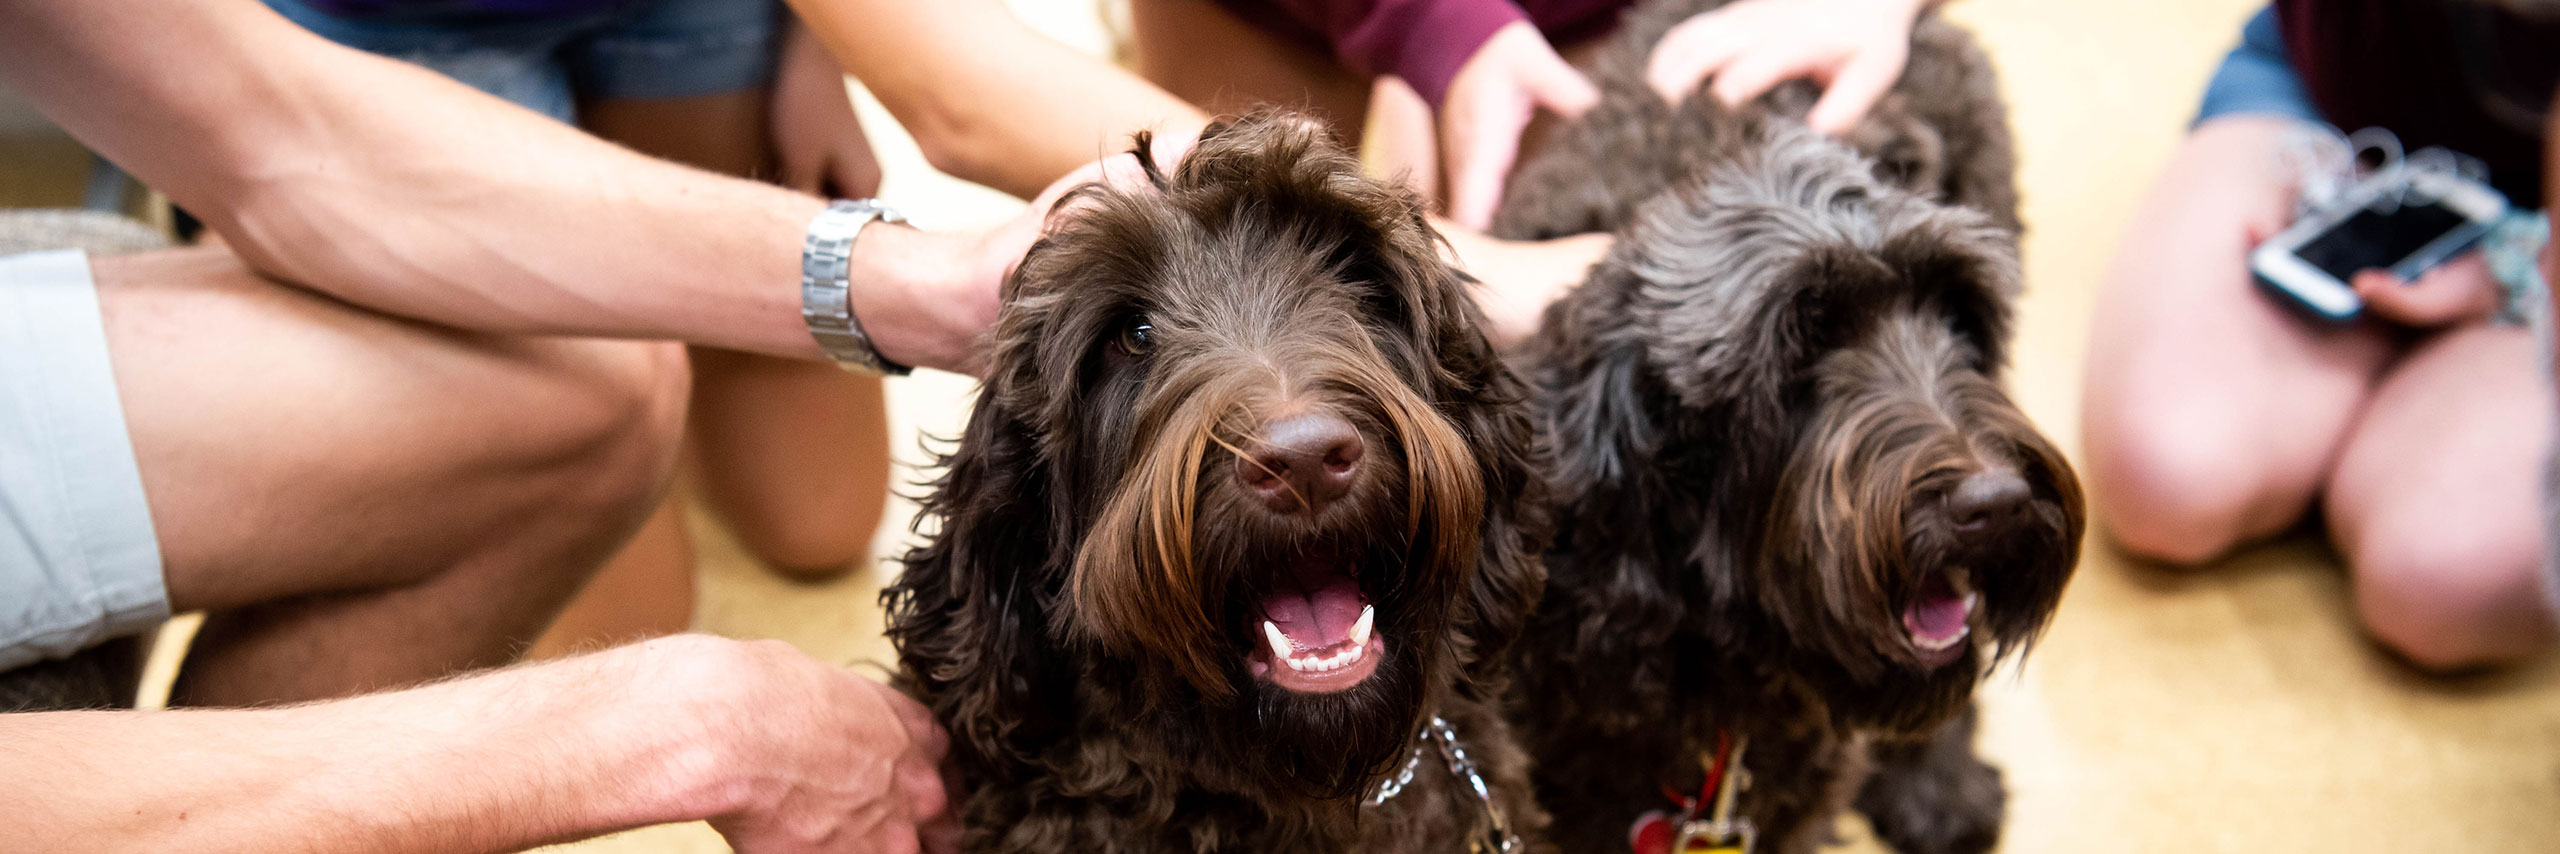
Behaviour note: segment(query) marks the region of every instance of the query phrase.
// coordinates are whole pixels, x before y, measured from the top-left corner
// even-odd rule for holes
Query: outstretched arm
[[[1110,63],[1047,38],[1021,22],[997,0],[791,0],[793,7],[849,72],[862,81],[916,138],[925,156],[938,170],[1027,198],[1078,166],[1124,150],[1131,133],[1148,127],[1157,131],[1159,161],[1171,163],[1188,147],[1209,120],[1197,107]]]
[[[0,5],[0,76],[81,140],[204,218],[262,271],[376,310],[484,332],[663,338],[792,357],[819,357],[798,316],[798,261],[803,229],[822,201],[780,189],[694,170],[628,152],[419,68],[328,43],[251,0],[28,0]],[[884,227],[866,231],[856,247],[853,304],[888,357],[911,364],[957,367],[994,310],[997,279],[1027,243],[999,246],[985,234],[936,234]]]
[[[904,851],[947,850],[957,833],[947,816],[936,770],[943,742],[922,708],[879,685],[808,659],[775,643],[753,645],[695,636],[675,638],[387,694],[277,709],[0,714],[0,778],[26,782],[0,793],[0,837],[29,850],[478,852],[514,850],[655,823],[708,819],[742,852]]]

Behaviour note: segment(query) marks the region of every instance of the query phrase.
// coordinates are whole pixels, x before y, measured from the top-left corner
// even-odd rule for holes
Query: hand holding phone
[[[2397,163],[2343,194],[2338,203],[2308,215],[2257,248],[2250,257],[2256,281],[2289,302],[2325,319],[2342,322],[2363,313],[2367,295],[2380,293],[2381,283],[2415,281],[2474,246],[2507,209],[2505,197],[2486,185],[2450,171],[2411,169]],[[2393,293],[2377,298],[2394,309],[2408,308],[2416,316],[2429,317],[2438,309],[2427,295]],[[2383,313],[2401,319],[2397,310]]]
[[[2364,313],[2408,327],[2433,328],[2497,315],[2507,296],[2480,251],[2475,248],[2461,253],[2409,280],[2402,280],[2383,270],[2366,270],[2349,281],[2363,303]]]

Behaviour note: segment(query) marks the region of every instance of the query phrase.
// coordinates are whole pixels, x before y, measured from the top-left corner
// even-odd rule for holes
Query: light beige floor
[[[2380,655],[2351,629],[2346,588],[2330,554],[2312,542],[2257,549],[2208,572],[2177,576],[2132,564],[2094,539],[2052,632],[2027,665],[1997,678],[1986,692],[1985,749],[2007,768],[2013,797],[2007,852],[2505,852],[2560,851],[2560,664],[2548,659],[2509,673],[2448,683],[2419,678]],[[2076,444],[2079,376],[2095,281],[2144,186],[2175,145],[2203,79],[2251,7],[2251,0],[1964,0],[1954,14],[1978,28],[2002,67],[2023,151],[2029,295],[2024,305],[2014,389],[2034,418],[2067,445]],[[889,661],[875,598],[885,569],[826,586],[791,586],[755,569],[712,525],[695,519],[706,577],[697,626],[733,636],[784,638],[823,658],[851,663]],[[885,195],[928,226],[985,222],[1010,214],[1018,202],[932,173],[873,102],[863,107],[889,167]],[[953,376],[925,376],[892,382],[893,416],[902,435],[955,436],[971,385]],[[1014,1],[1029,20],[1071,43],[1098,51],[1107,43],[1094,0]],[[708,829],[695,825],[643,830],[570,848],[587,853],[724,851]],[[902,545],[912,505],[900,501],[876,543],[883,556]],[[897,441],[908,474],[918,474],[917,442]],[[0,147],[0,161],[30,152]]]

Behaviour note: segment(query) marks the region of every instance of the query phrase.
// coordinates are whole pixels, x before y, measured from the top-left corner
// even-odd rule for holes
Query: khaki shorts
[[[161,557],[110,362],[100,305],[85,253],[69,250],[0,256],[0,670],[70,655],[99,642],[148,629],[170,615]]]

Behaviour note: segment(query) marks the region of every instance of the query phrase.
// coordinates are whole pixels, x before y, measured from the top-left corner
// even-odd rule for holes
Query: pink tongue
[[[1941,640],[1953,637],[1966,630],[1967,607],[1963,596],[1954,589],[1943,576],[1932,576],[1924,583],[1916,599],[1906,610],[1903,617],[1906,628],[1919,637],[1930,640]]]
[[[1323,649],[1345,642],[1367,603],[1355,581],[1347,576],[1329,573],[1317,578],[1300,578],[1303,590],[1284,590],[1267,597],[1263,603],[1264,615],[1286,635],[1299,650]]]

